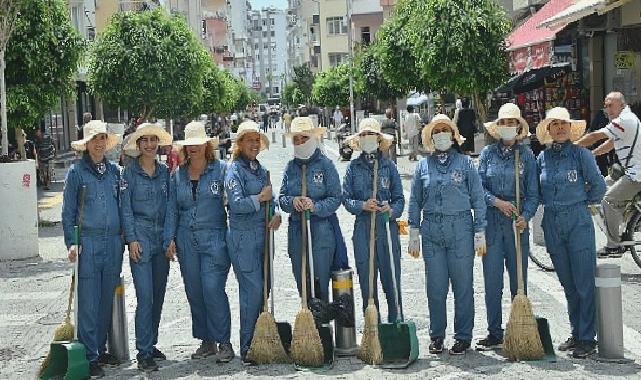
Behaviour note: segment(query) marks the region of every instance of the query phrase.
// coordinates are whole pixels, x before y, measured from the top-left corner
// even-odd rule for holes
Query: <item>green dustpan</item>
[[[393,254],[391,235],[389,224],[389,214],[385,212],[384,216],[387,233],[388,246],[390,265],[394,290],[394,297],[398,318],[395,323],[378,323],[379,340],[382,348],[383,359],[382,368],[399,369],[406,368],[418,359],[419,349],[415,323],[411,321],[403,321],[398,299],[398,286],[396,282],[396,271]]]
[[[55,378],[67,380],[80,380],[89,378],[89,363],[86,358],[86,353],[84,345],[76,341],[51,342],[49,356],[49,362],[47,367],[40,377],[41,380]]]

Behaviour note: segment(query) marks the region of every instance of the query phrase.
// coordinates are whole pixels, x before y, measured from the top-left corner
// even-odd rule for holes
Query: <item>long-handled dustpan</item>
[[[397,313],[397,318],[395,323],[379,323],[378,328],[380,344],[382,349],[383,359],[382,367],[392,369],[401,369],[406,368],[411,364],[417,360],[419,353],[419,347],[416,332],[416,324],[412,321],[404,321],[401,311],[398,296],[398,285],[396,279],[396,270],[393,252],[390,226],[389,213],[385,213],[384,216],[386,228],[390,264],[394,295],[394,300]]]
[[[330,325],[326,322],[321,324],[317,324],[317,326],[323,347],[324,357],[324,367],[329,368],[333,365],[334,359],[334,343]],[[315,276],[313,256],[312,245],[310,211],[306,209],[304,217],[306,221],[307,237],[307,252],[309,265],[311,289],[312,298],[320,298],[320,289],[317,294],[315,286]]]

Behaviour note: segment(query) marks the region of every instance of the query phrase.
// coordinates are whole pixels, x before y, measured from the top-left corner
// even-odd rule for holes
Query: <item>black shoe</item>
[[[567,351],[575,349],[578,342],[573,336],[571,337],[570,337],[563,343],[558,346],[558,350],[561,351]]]
[[[167,358],[165,354],[155,347],[153,348],[152,357],[153,359],[162,360],[166,360]]]
[[[429,352],[432,354],[439,354],[443,352],[443,338],[434,338],[429,346]]]
[[[619,258],[625,253],[626,249],[625,247],[609,247],[605,246],[607,247],[603,247],[597,251],[597,256],[600,258]]]
[[[191,355],[191,359],[202,359],[217,354],[217,349],[216,344],[217,343],[213,342],[202,341],[200,346],[199,347],[196,351],[196,352]]]
[[[104,371],[98,362],[90,362],[89,365],[89,369],[90,377],[93,378],[101,378],[105,375]]]
[[[99,355],[98,359],[98,363],[102,365],[117,366],[121,364],[120,360],[110,353],[104,353]]]
[[[216,356],[216,362],[219,363],[229,363],[235,356],[235,354],[232,346],[231,343],[221,343],[218,347],[218,352]]]
[[[243,365],[244,366],[254,366],[258,364],[253,360],[249,359],[247,354],[246,354],[240,358]]]
[[[148,357],[150,358],[143,359],[139,359],[138,362],[138,369],[139,369],[146,372],[157,371],[158,371],[158,366],[157,364],[152,357]]]
[[[488,350],[501,348],[504,339],[498,338],[492,335],[488,335],[487,337],[477,342],[476,349],[479,350]]]
[[[470,341],[458,340],[456,340],[454,345],[449,349],[449,354],[452,355],[464,355],[466,351],[466,350],[470,348]]]
[[[583,359],[588,357],[596,352],[596,343],[589,341],[579,341],[576,345],[572,355],[574,358]]]

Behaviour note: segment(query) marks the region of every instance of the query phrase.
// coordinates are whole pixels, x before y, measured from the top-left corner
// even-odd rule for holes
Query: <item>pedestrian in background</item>
[[[262,115],[262,119],[261,117],[262,123],[262,130],[266,135],[270,120],[269,114],[266,110]]]
[[[233,360],[234,352],[230,341],[231,329],[231,319],[229,301],[225,290],[230,264],[226,239],[227,219],[224,202],[224,179],[226,164],[215,158],[218,140],[206,136],[205,125],[200,122],[190,122],[185,128],[185,140],[173,142],[179,147],[184,160],[171,177],[169,191],[169,197],[163,243],[168,258],[173,261],[177,255],[191,313],[193,337],[202,341],[198,349],[191,355],[191,359],[200,359],[215,355],[217,363],[225,363]]]
[[[292,121],[292,117],[288,110],[285,110],[284,114],[283,115],[283,121],[286,133],[290,133],[290,130]]]
[[[406,136],[409,141],[410,148],[409,161],[417,161],[417,157],[419,148],[420,140],[420,135],[422,123],[421,119],[419,115],[415,110],[414,106],[409,105],[407,108],[408,115],[407,113],[404,123],[404,132]]]
[[[71,262],[79,259],[77,276],[78,286],[78,339],[85,347],[86,358],[89,362],[91,376],[100,377],[105,374],[100,365],[116,365],[120,363],[116,357],[106,352],[107,336],[111,321],[113,296],[121,271],[124,248],[119,211],[119,194],[120,172],[119,167],[105,158],[105,153],[115,147],[118,142],[118,135],[108,132],[106,123],[99,120],[92,120],[84,125],[83,130],[84,139],[71,142],[72,149],[82,153],[81,158],[76,160],[68,171],[63,192],[62,220],[65,243],[68,250],[68,257]],[[74,236],[74,226],[80,226],[80,248],[75,245]]]
[[[497,120],[486,124],[486,130],[497,142],[487,146],[481,151],[478,170],[484,189],[487,208],[486,221],[487,254],[482,258],[488,331],[488,336],[478,342],[477,349],[495,349],[503,343],[502,312],[502,300],[504,281],[504,266],[508,271],[511,297],[517,294],[517,270],[513,218],[517,216],[516,225],[521,234],[522,267],[525,289],[527,293],[527,270],[529,250],[529,236],[528,223],[536,212],[538,205],[538,175],[535,157],[529,147],[521,142],[529,133],[528,123],[522,118],[519,107],[512,103],[505,103],[499,110]],[[516,208],[516,192],[515,153],[518,149],[519,157],[520,209]]]
[[[225,185],[229,208],[229,227],[228,236],[229,254],[239,286],[240,316],[240,341],[241,361],[246,365],[254,364],[247,356],[253,336],[255,325],[263,304],[263,264],[266,202],[274,200],[266,169],[257,159],[259,152],[269,148],[269,138],[261,132],[258,125],[250,121],[245,121],[239,127],[237,137],[232,150],[232,159],[225,177]],[[269,224],[270,229],[279,229],[281,219],[277,212]]]
[[[455,311],[454,332],[455,343],[448,352],[453,355],[463,355],[470,346],[474,321],[473,276],[474,251],[485,251],[485,218],[486,208],[482,183],[470,157],[460,153],[460,145],[464,140],[460,135],[456,126],[446,115],[437,114],[422,132],[423,147],[431,154],[420,161],[416,167],[411,189],[409,215],[410,235],[409,252],[414,257],[418,257],[421,249],[421,239],[426,272],[428,306],[430,318],[430,338],[429,353],[440,354],[443,350],[447,321],[446,303],[450,281],[454,294]]]
[[[307,117],[297,117],[292,121],[291,132],[288,136],[292,139],[294,158],[287,163],[280,188],[279,203],[281,210],[290,214],[288,221],[288,251],[292,264],[292,270],[301,294],[301,261],[305,250],[301,248],[302,235],[301,218],[305,218],[305,211],[309,210],[311,215],[310,222],[312,245],[315,274],[319,284],[313,297],[329,301],[329,283],[336,250],[342,248],[344,257],[347,257],[344,243],[339,247],[342,236],[336,212],[341,203],[340,179],[334,164],[320,149],[321,143],[320,138],[325,132],[325,128],[315,128],[311,119]],[[302,196],[303,166],[306,173],[306,196]]]
[[[170,171],[166,165],[157,161],[158,147],[172,144],[172,137],[159,124],[143,123],[130,135],[129,144],[123,149],[138,152],[123,171],[120,185],[121,195],[121,203],[120,208],[125,240],[128,245],[131,271],[136,292],[137,303],[135,317],[135,327],[138,368],[145,371],[154,371],[159,368],[154,359],[165,360],[166,356],[156,347],[158,340],[158,331],[165,294],[169,265],[163,249],[163,235],[168,197]]]
[[[386,157],[391,159],[395,163],[397,162],[397,158],[396,147],[400,140],[400,129],[398,125],[394,119],[394,114],[392,109],[388,108],[385,112],[386,118],[381,124],[381,131],[388,135],[393,136],[394,140],[387,151],[382,152]]]
[[[456,124],[461,134],[465,139],[464,143],[461,145],[461,149],[465,154],[469,154],[473,153],[475,149],[474,144],[474,136],[477,130],[476,121],[476,112],[470,107],[470,98],[463,98],[461,102],[462,106],[458,112]]]
[[[606,190],[606,184],[598,169],[594,158],[590,151],[574,143],[583,134],[586,125],[584,120],[572,120],[567,109],[560,107],[549,109],[545,119],[537,125],[537,139],[543,144],[552,144],[538,156],[538,166],[540,181],[541,200],[544,206],[543,228],[546,247],[566,296],[571,329],[571,336],[557,348],[561,351],[572,350],[574,358],[585,358],[596,351],[595,308],[595,278],[596,256],[595,236],[593,222],[588,206],[598,204],[602,199]]]
[[[333,114],[333,120],[334,128],[339,128],[341,124],[343,119],[343,115],[340,109],[340,106],[337,105]]]
[[[374,282],[375,286],[373,290],[375,303],[378,310],[377,281],[378,274],[380,271],[381,283],[387,299],[388,322],[393,323],[399,318],[395,303],[386,224],[383,214],[388,213],[392,242],[399,306],[402,310],[400,279],[401,275],[399,234],[396,219],[401,216],[405,203],[400,175],[394,163],[383,155],[393,142],[393,136],[382,133],[380,123],[374,118],[365,118],[359,122],[359,132],[347,138],[347,142],[353,149],[362,151],[358,158],[349,163],[343,182],[343,202],[347,210],[356,217],[352,237],[356,264],[363,301],[363,310],[366,309],[369,296],[369,266],[370,254],[369,249],[371,212],[376,214],[375,251]],[[378,161],[377,192],[373,198],[373,171],[375,161]]]

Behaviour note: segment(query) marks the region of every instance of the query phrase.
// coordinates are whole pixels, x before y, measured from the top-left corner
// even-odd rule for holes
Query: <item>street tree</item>
[[[220,69],[219,69],[211,59],[206,62],[205,71],[203,79],[203,84],[202,105],[200,110],[198,110],[199,113],[224,112],[226,91],[226,86],[225,79]]]
[[[7,97],[5,73],[6,64],[5,59],[6,46],[13,32],[18,13],[18,3],[13,0],[0,0],[0,111],[1,127],[2,151],[0,155],[5,156],[8,154],[8,138],[7,107]]]
[[[312,89],[312,100],[315,104],[326,107],[333,107],[337,105],[342,106],[349,106],[349,73],[350,67],[346,64],[342,64],[319,73],[315,77]]]
[[[0,78],[0,82],[6,85],[6,99],[3,95],[2,120],[3,142],[6,142],[7,131],[8,127],[17,128],[17,136],[22,134],[21,129],[33,129],[45,112],[53,107],[60,98],[72,89],[72,78],[77,69],[83,49],[84,42],[70,22],[65,2],[61,0],[27,0],[17,1],[5,1],[1,4],[0,27],[0,64],[2,73],[6,70],[5,78]],[[3,143],[3,155],[9,144]],[[4,96],[5,88],[0,91]]]
[[[354,63],[355,76],[357,92],[364,97],[380,101],[386,104],[386,106],[395,101],[395,99],[405,95],[407,91],[401,91],[387,80],[383,74],[380,60],[374,53],[374,48],[362,47],[355,56]]]
[[[122,12],[115,14],[93,47],[88,70],[88,80],[91,88],[103,101],[112,106],[125,108],[145,119],[150,117],[165,118],[192,117],[196,110],[193,104],[202,104],[203,86],[207,65],[207,61],[211,59],[190,29],[183,16],[171,16],[158,7],[154,11],[130,12]]]
[[[303,65],[295,66],[293,69],[294,73],[292,78],[292,82],[296,85],[303,97],[304,101],[298,102],[309,104],[312,96],[312,89],[315,79],[315,77],[308,65],[304,64]]]
[[[304,95],[300,89],[296,84],[292,82],[285,86],[281,95],[281,101],[284,105],[289,106],[297,106],[295,105],[306,103],[306,100]]]

